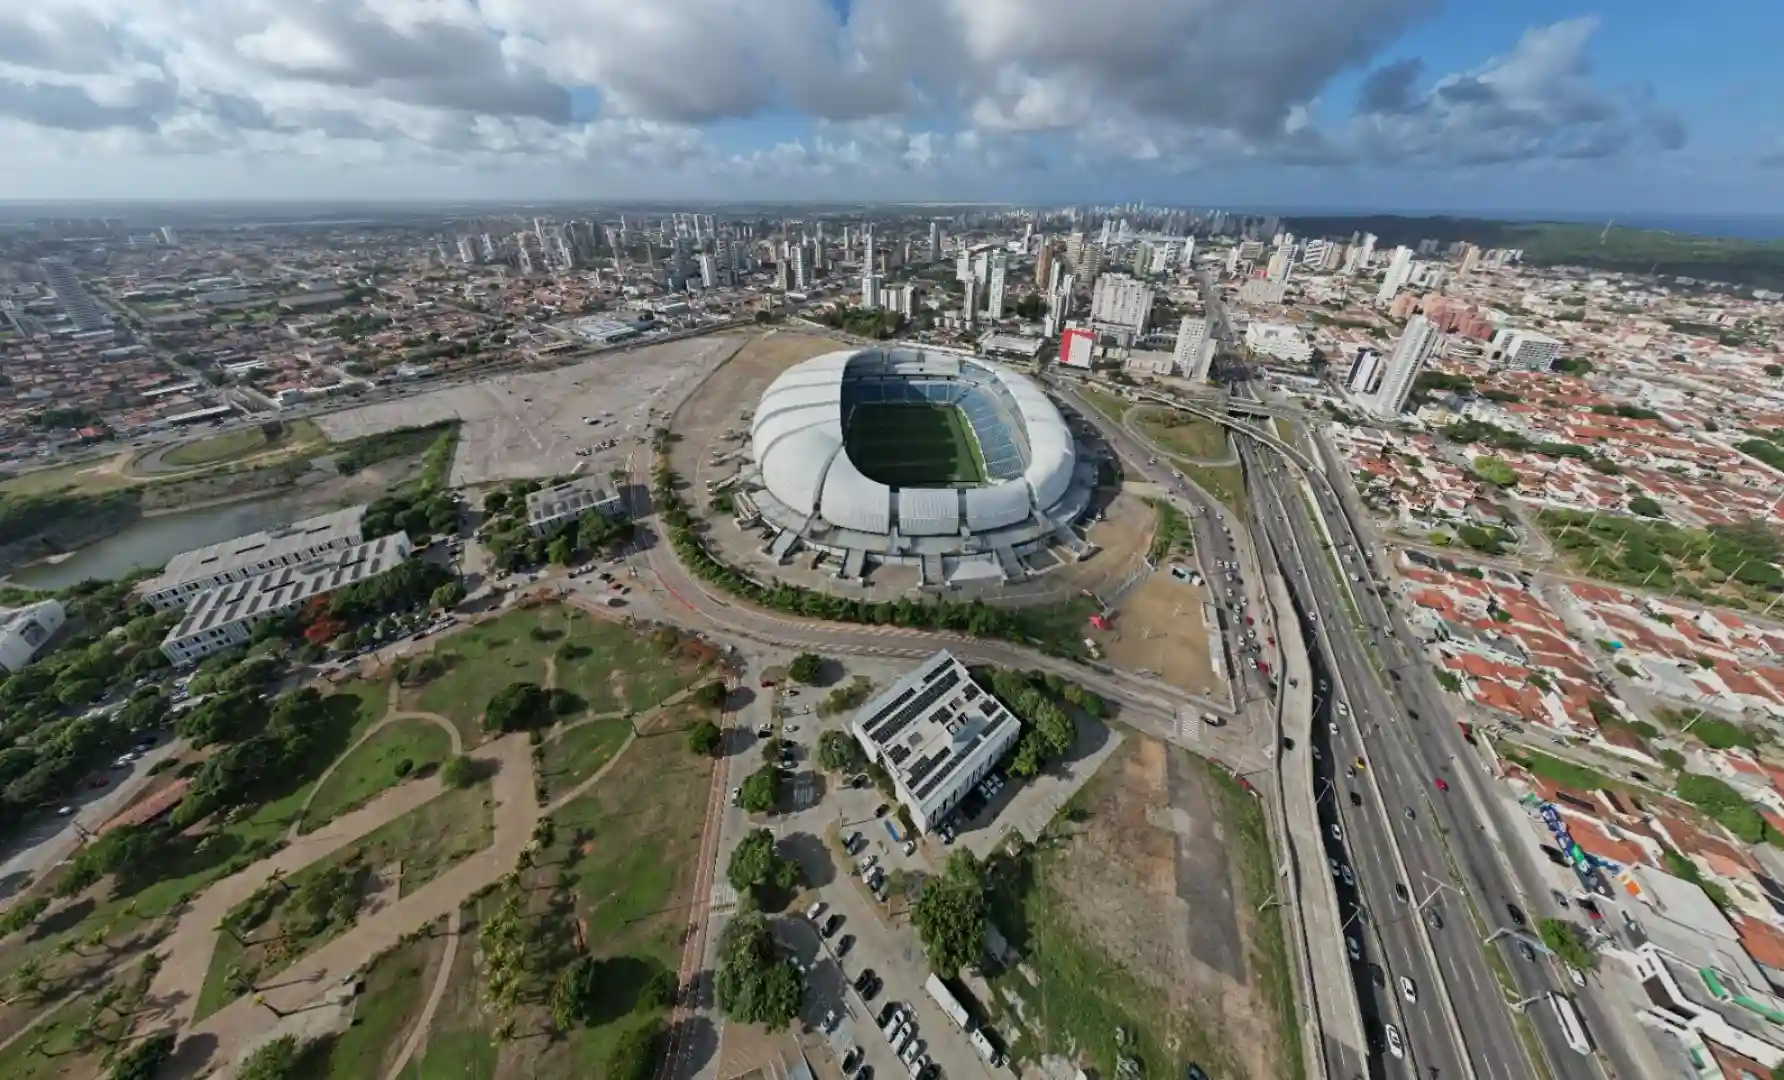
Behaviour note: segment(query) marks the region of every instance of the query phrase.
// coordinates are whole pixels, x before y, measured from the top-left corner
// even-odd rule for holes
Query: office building
[[[974,280],[973,272],[972,257],[970,253],[963,250],[957,257],[956,264],[956,280],[964,285]]]
[[[1536,372],[1548,372],[1558,358],[1561,344],[1557,339],[1529,330],[1502,329],[1494,337],[1492,343],[1494,352],[1512,369]]]
[[[1206,381],[1215,351],[1215,342],[1210,338],[1206,319],[1186,315],[1181,321],[1176,344],[1172,353],[1178,374],[1194,381]]]
[[[300,565],[324,553],[359,545],[366,505],[357,505],[293,523],[280,529],[261,531],[182,553],[169,560],[162,573],[139,586],[141,599],[161,612],[185,606],[203,592],[281,568]]]
[[[1055,276],[1058,272],[1059,263],[1055,262],[1053,250],[1044,237],[1037,253],[1034,274],[1034,284],[1037,292],[1051,293],[1056,286]]]
[[[1402,410],[1420,371],[1436,353],[1443,339],[1441,330],[1420,314],[1409,320],[1382,373],[1380,386],[1367,407],[1379,417],[1390,418],[1398,415]]]
[[[719,283],[717,261],[714,255],[709,253],[703,253],[698,257],[702,286],[706,289],[714,289]]]
[[[970,328],[976,325],[979,299],[978,294],[978,284],[976,279],[969,276],[965,282],[962,312],[965,325]]]
[[[928,261],[932,263],[940,263],[942,256],[942,236],[939,222],[932,220],[929,225],[928,246]]]
[[[1352,396],[1363,397],[1374,393],[1379,383],[1382,367],[1380,355],[1373,349],[1360,349],[1347,374],[1345,388]]]
[[[810,289],[810,279],[804,245],[800,243],[792,248],[791,253],[792,270],[791,275],[792,290],[803,293]]]
[[[412,551],[407,535],[400,532],[345,548],[322,552],[306,562],[250,577],[201,593],[162,642],[161,651],[177,667],[187,667],[212,654],[250,642],[254,626],[269,619],[293,615],[309,600],[374,577],[402,563]]]
[[[461,263],[471,265],[477,262],[477,253],[474,240],[470,235],[458,237],[457,244],[457,250]]]
[[[896,797],[920,832],[930,831],[953,811],[1020,737],[1021,727],[1012,712],[974,681],[965,666],[945,649],[933,655],[856,712],[848,725],[870,761],[877,763],[892,777]]]
[[[617,493],[592,477],[580,477],[533,493],[526,497],[528,524],[536,535],[546,536],[592,512],[608,518],[619,518],[625,514],[624,502]]]
[[[52,598],[12,609],[0,609],[0,670],[15,674],[28,665],[42,648],[65,623],[65,612],[61,601]]]
[[[999,250],[992,255],[989,264],[986,307],[989,318],[995,321],[1003,317],[1006,297],[1006,281],[1008,266],[1008,256],[1006,252]]]
[[[880,298],[881,284],[882,279],[877,275],[871,272],[863,273],[861,284],[860,307],[869,310],[878,310],[881,306]]]
[[[1154,299],[1154,290],[1143,282],[1124,274],[1107,274],[1097,279],[1093,291],[1091,318],[1093,322],[1126,329],[1136,336],[1144,333]]]

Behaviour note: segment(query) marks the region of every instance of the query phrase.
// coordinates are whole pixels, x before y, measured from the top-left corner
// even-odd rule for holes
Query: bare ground
[[[1224,692],[1224,683],[1216,671],[1210,652],[1210,631],[1204,616],[1205,587],[1176,580],[1161,568],[1132,589],[1117,607],[1111,633],[1097,634],[1111,664],[1128,671],[1150,671],[1166,683],[1192,693],[1217,696]]]
[[[1166,1030],[1155,1033],[1179,1057],[1228,1066],[1209,1070],[1219,1076],[1230,1069],[1254,1080],[1275,1080],[1288,1074],[1277,1022],[1253,964],[1254,913],[1245,902],[1240,868],[1230,852],[1219,800],[1205,767],[1186,751],[1146,736],[1129,738],[1083,794],[1090,815],[1067,840],[1064,856],[1048,863],[1048,886],[1053,895],[1070,899],[1065,917],[1083,938],[1153,992],[1164,1007]]]

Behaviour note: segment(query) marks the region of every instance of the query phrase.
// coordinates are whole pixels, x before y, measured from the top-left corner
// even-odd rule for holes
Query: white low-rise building
[[[855,713],[849,727],[869,758],[882,766],[893,779],[897,797],[918,829],[927,832],[944,819],[1019,739],[1022,726],[1006,706],[972,680],[966,666],[945,649],[934,654]]]
[[[162,651],[175,666],[187,667],[215,653],[249,642],[254,626],[267,619],[294,614],[306,601],[378,576],[403,562],[412,553],[408,536],[400,532],[343,549],[324,551],[302,565],[281,568],[201,592],[162,643]]]
[[[1245,333],[1245,343],[1248,348],[1261,355],[1286,362],[1304,364],[1311,359],[1313,347],[1301,329],[1290,324],[1259,322],[1253,322],[1247,326]]]
[[[203,592],[279,569],[301,565],[328,551],[342,550],[361,544],[365,505],[357,505],[303,520],[278,529],[253,533],[179,554],[168,562],[160,575],[140,585],[140,597],[151,606],[162,611],[185,606]]]
[[[618,518],[624,514],[623,501],[617,493],[593,478],[583,477],[531,493],[527,497],[528,523],[536,535],[545,536],[593,511],[609,518]]]
[[[65,623],[65,612],[61,602],[52,598],[14,609],[0,609],[0,667],[9,672],[18,672],[30,663],[39,651]]]

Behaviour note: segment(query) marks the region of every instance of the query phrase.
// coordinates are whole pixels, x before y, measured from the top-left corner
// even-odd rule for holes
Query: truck
[[[939,977],[932,973],[925,982],[925,990],[949,1018],[964,1031],[970,1032],[973,1027],[969,1014]]]

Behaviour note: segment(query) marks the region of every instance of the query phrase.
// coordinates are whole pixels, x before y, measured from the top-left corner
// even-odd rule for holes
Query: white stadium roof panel
[[[773,450],[763,468],[764,481],[775,496],[794,510],[808,514],[818,511],[821,494],[826,486],[826,476],[837,459],[846,460],[839,436],[821,425],[797,430],[773,443]]]
[[[965,495],[967,526],[974,531],[986,531],[1017,524],[1029,518],[1031,507],[1029,488],[1023,483],[1009,482],[988,487],[968,489]]]
[[[890,508],[892,488],[861,475],[847,455],[838,453],[832,461],[823,487],[821,509],[824,518],[838,527],[863,533],[884,534],[890,530],[891,522]]]
[[[921,489],[901,489],[898,493],[898,520],[900,533],[909,536],[948,535],[958,533],[960,522],[960,493],[954,488],[925,488]]]

